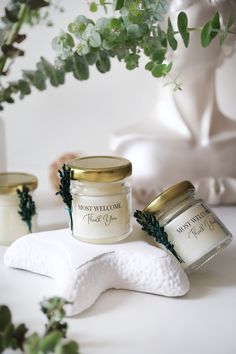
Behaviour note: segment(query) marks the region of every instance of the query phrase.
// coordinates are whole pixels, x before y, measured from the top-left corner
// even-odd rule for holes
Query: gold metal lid
[[[119,157],[111,156],[87,156],[89,157],[77,158],[68,162],[67,166],[71,168],[71,179],[75,180],[93,182],[113,182],[121,180],[131,175],[132,173],[132,166],[131,162],[127,159]]]
[[[32,192],[37,187],[38,183],[38,181],[36,177],[32,175],[24,173],[12,172],[3,172],[5,173],[0,173],[0,194],[15,194],[17,189],[22,189],[23,186],[27,186]]]
[[[161,193],[143,209],[144,212],[148,212],[152,214],[155,214],[165,207],[167,203],[178,197],[184,193],[190,190],[195,190],[194,186],[193,185],[190,181],[181,181],[171,186],[167,189],[165,190]]]

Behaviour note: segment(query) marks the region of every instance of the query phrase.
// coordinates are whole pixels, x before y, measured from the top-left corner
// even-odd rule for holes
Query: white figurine
[[[177,51],[168,53],[168,61],[173,60],[172,78],[181,73],[180,79],[183,84],[183,91],[174,92],[172,87],[162,88],[158,93],[156,108],[148,125],[146,120],[139,125],[132,126],[114,134],[112,138],[112,148],[115,153],[126,157],[132,161],[134,170],[133,178],[136,197],[143,202],[147,202],[158,193],[170,185],[184,179],[191,180],[195,185],[200,195],[211,204],[227,204],[236,203],[236,122],[223,114],[217,105],[215,79],[216,69],[223,61],[225,57],[230,55],[234,50],[236,39],[235,35],[230,35],[223,46],[219,46],[219,38],[214,39],[208,48],[201,47],[199,32],[191,32],[189,46],[187,50],[179,37]],[[190,27],[202,26],[212,17],[216,11],[220,11],[221,21],[225,22],[230,14],[236,19],[236,0],[208,1],[204,0],[192,1],[176,0],[171,3],[169,14],[173,24],[177,22],[178,13],[182,10],[187,12]]]

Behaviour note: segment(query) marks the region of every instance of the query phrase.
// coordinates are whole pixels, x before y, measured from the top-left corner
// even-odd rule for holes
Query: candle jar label
[[[174,245],[176,251],[184,261],[183,267],[185,268],[190,264],[194,262],[204,255],[209,252],[222,242],[228,237],[229,232],[214,213],[207,208],[202,202],[194,205],[185,211],[167,224],[165,227],[169,239]]]
[[[117,195],[101,196],[89,196],[73,195],[73,209],[72,213],[73,217],[73,234],[80,238],[89,240],[110,239],[129,232],[130,226],[130,222],[129,203],[130,195],[122,194],[115,194]]]

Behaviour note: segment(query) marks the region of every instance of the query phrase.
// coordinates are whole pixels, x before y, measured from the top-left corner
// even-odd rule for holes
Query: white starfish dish
[[[67,307],[67,315],[73,316],[89,308],[104,291],[111,288],[124,289],[167,296],[183,296],[189,289],[189,282],[187,277],[177,260],[166,252],[146,242],[141,231],[135,230],[130,238],[124,242],[110,245],[99,245],[84,243],[73,238],[68,229],[43,232],[24,236],[17,240],[7,249],[4,259],[5,265],[26,270],[54,278],[56,284],[55,295],[61,296],[73,303]]]

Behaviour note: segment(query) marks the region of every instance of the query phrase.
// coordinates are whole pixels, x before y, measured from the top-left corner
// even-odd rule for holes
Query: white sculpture
[[[225,116],[219,109],[216,98],[215,77],[216,68],[222,63],[224,58],[233,52],[236,40],[234,35],[229,36],[224,46],[220,47],[218,38],[213,41],[208,48],[202,48],[200,42],[200,35],[197,31],[190,35],[190,44],[188,48],[179,39],[177,52],[170,51],[168,60],[174,63],[171,74],[174,78],[178,73],[182,74],[179,79],[183,84],[183,91],[173,92],[173,87],[162,88],[158,92],[156,108],[149,122],[145,119],[143,123],[125,129],[114,134],[112,138],[112,150],[117,154],[127,157],[132,161],[134,169],[134,184],[136,197],[142,202],[147,202],[166,187],[180,180],[189,179],[194,183],[200,195],[211,204],[227,204],[236,203],[236,122]],[[202,25],[212,18],[217,9],[221,14],[221,21],[225,21],[231,13],[236,21],[236,0],[197,1],[174,0],[168,12],[174,23],[176,23],[178,13],[182,10],[187,11],[190,27],[196,27]]]
[[[106,245],[99,245],[84,243],[73,238],[68,229],[36,233],[19,238],[7,250],[4,257],[5,265],[26,270],[48,276],[54,279],[55,288],[52,295],[61,296],[73,303],[67,306],[67,315],[71,316],[79,313],[90,307],[103,292],[109,288],[124,289],[167,296],[183,296],[189,289],[189,282],[187,277],[177,260],[166,252],[144,241],[140,227],[138,227],[129,240],[118,244]]]

